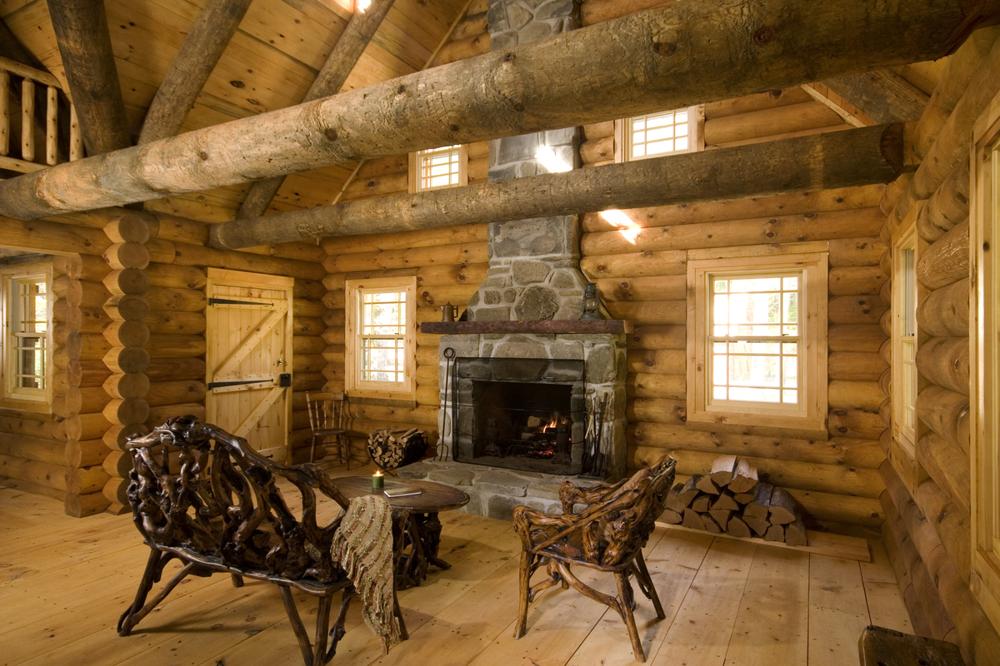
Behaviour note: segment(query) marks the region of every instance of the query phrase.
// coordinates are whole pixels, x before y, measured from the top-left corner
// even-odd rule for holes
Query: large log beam
[[[891,70],[883,69],[866,72],[847,74],[827,79],[823,81],[826,86],[858,108],[877,123],[903,122],[920,119],[930,97]]]
[[[331,236],[394,232],[460,224],[471,224],[647,206],[888,182],[901,170],[902,130],[900,125],[872,127],[705,152],[698,152],[505,181],[413,194],[404,193],[214,225],[211,230],[211,243],[221,247],[235,248]]]
[[[71,1],[49,0],[48,6],[72,99],[76,109],[85,146],[90,155],[99,155],[131,146],[126,115],[113,53],[103,0],[77,0]]]
[[[394,0],[374,0],[365,12],[355,12],[302,101],[306,102],[336,94],[343,85],[393,4]],[[239,209],[238,218],[260,216],[265,212],[284,181],[283,175],[254,183],[249,189]]]
[[[141,144],[176,135],[181,128],[183,121],[239,25],[249,7],[251,0],[210,0],[202,10],[189,31],[155,95],[146,115],[137,143]]]
[[[905,4],[830,0],[819,5],[793,0],[726,1],[678,0],[662,7],[567,33],[534,44],[491,53],[312,102],[199,130],[109,155],[61,165],[0,183],[0,214],[35,217],[110,206],[271,177],[330,164],[354,164],[360,159],[393,155],[421,149],[596,122],[795,85],[854,71],[942,57],[955,49],[976,26],[1000,18],[1000,0],[909,0]]]

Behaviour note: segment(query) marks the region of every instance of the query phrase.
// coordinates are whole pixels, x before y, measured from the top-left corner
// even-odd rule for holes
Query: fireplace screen
[[[455,407],[458,439],[455,457],[462,461],[523,470],[565,474],[579,474],[585,471],[582,463],[586,423],[585,384],[582,361],[535,359],[458,359],[455,375]]]

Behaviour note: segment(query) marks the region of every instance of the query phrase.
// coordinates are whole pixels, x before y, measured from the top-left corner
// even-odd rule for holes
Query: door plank
[[[244,419],[235,430],[234,434],[239,437],[245,437],[251,428],[258,424],[261,418],[277,401],[283,397],[286,388],[280,387],[273,387],[269,392],[253,409]]]
[[[255,329],[244,339],[236,343],[226,358],[221,362],[219,366],[212,374],[211,381],[229,379],[228,375],[236,370],[240,362],[263,341],[266,336],[282,321],[287,312],[287,303],[276,303],[275,307]]]

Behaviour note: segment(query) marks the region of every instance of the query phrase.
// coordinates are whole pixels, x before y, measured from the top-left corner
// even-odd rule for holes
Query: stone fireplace
[[[586,279],[580,270],[580,232],[578,216],[559,216],[490,224],[488,236],[490,267],[460,322],[422,323],[421,332],[441,334],[439,384],[441,388],[438,430],[443,448],[450,452],[446,463],[420,463],[400,471],[411,478],[427,478],[462,486],[473,498],[468,510],[502,518],[517,503],[548,510],[558,507],[558,484],[566,477],[619,478],[626,473],[625,396],[627,321],[581,320]],[[497,181],[577,168],[579,133],[576,127],[493,140],[490,146],[489,179]],[[568,0],[489,0],[488,23],[495,50],[536,40],[578,27],[578,3]]]

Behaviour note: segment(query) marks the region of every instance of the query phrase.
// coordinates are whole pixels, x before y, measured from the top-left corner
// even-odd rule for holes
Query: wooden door
[[[288,461],[288,434],[291,412],[292,324],[293,278],[209,268],[207,286],[207,339],[206,362],[208,391],[206,405],[207,421],[246,439],[256,451],[279,462]]]

